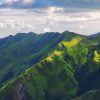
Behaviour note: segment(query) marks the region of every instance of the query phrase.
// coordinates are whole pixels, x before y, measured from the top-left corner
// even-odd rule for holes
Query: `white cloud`
[[[89,16],[92,20],[99,19],[100,19],[100,12],[95,11],[93,12],[89,12]]]
[[[12,3],[14,1],[12,0],[5,0],[6,3]]]
[[[52,13],[59,12],[63,12],[64,10],[64,8],[58,7],[48,7],[47,11],[49,12],[47,13]]]
[[[5,0],[6,3],[12,3],[17,2],[24,3],[28,4],[26,3],[31,3],[35,1],[36,0]]]
[[[88,25],[80,25],[79,28],[82,29],[88,28]]]
[[[50,32],[50,28],[44,28],[44,32]]]
[[[30,3],[34,2],[34,0],[23,0],[24,3]]]
[[[0,37],[1,37],[5,36],[9,34],[13,34],[21,32],[28,32],[32,31],[38,33],[49,32],[53,31],[54,32],[62,32],[66,30],[67,30],[79,33],[85,34],[95,33],[99,31],[100,31],[100,27],[99,29],[100,23],[100,12],[98,11],[92,11],[80,12],[82,11],[74,12],[70,12],[70,13],[65,10],[66,9],[54,7],[48,7],[50,8],[40,9],[34,9],[28,10],[23,9],[19,11],[18,9],[4,9],[0,10]],[[4,35],[1,36],[2,32]],[[96,23],[96,27],[95,25]]]

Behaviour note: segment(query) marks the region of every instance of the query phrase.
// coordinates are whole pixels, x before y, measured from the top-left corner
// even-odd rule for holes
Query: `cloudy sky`
[[[95,33],[100,32],[100,9],[99,4],[100,6],[100,0],[0,0],[0,38],[10,35],[14,35],[14,34],[22,32],[30,32],[30,31],[40,34],[38,33],[51,32],[62,32],[67,30],[72,31],[78,33],[87,35]]]

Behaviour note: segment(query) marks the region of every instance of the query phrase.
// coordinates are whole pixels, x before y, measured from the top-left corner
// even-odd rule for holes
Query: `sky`
[[[21,33],[34,32],[38,34],[46,32],[57,32],[70,31],[75,32],[81,34],[88,35],[100,32],[100,27],[99,29],[100,23],[100,9],[99,4],[100,6],[100,0],[0,0],[0,38],[6,37],[6,36],[10,35],[14,35],[18,33]]]

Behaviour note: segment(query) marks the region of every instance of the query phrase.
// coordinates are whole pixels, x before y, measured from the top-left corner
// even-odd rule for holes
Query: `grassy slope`
[[[0,83],[3,83],[15,77],[16,77],[28,68],[34,64],[40,61],[43,57],[47,55],[48,53],[49,52],[56,47],[56,46],[63,38],[64,37],[57,33],[51,33],[51,34],[49,33],[40,35],[32,34],[34,33],[31,33],[27,34],[18,34],[15,36],[10,36],[6,38],[0,40]]]
[[[77,69],[80,69],[78,68],[86,62],[88,50],[87,52],[87,45],[85,48],[85,44],[83,47],[83,42],[82,42],[84,39],[80,41],[76,44],[71,46],[71,47],[66,46],[63,42],[59,44],[59,45],[56,49],[56,51],[60,51],[61,53],[61,55],[53,52],[49,54],[47,58],[44,59],[39,63],[31,68],[27,70],[17,79],[13,82],[9,83],[6,87],[2,87],[0,91],[0,98],[5,98],[2,100],[6,100],[6,98],[7,97],[9,97],[9,95],[13,95],[12,97],[12,100],[16,100],[14,98],[15,96],[17,98],[21,96],[16,95],[16,91],[18,95],[18,89],[22,90],[22,93],[24,93],[23,99],[25,96],[31,99],[28,100],[47,100],[53,100],[57,99],[58,100],[70,100],[68,99],[76,95],[78,91],[78,83],[75,79],[74,75]],[[52,57],[52,61],[47,59],[49,56]],[[70,44],[71,43],[66,41],[66,42],[69,46]],[[76,40],[81,38],[77,37],[76,36]],[[20,83],[22,85],[19,87]],[[10,100],[11,98],[10,96],[10,99],[7,99],[8,100]],[[6,92],[9,91],[8,93]],[[6,93],[8,94],[5,94]]]
[[[91,88],[92,89],[98,88],[97,87],[93,87],[87,88],[86,84],[88,84],[84,82],[88,82],[89,85],[88,79],[93,79],[90,82],[95,80],[94,75],[97,70],[100,69],[100,65],[99,61],[98,63],[94,61],[94,52],[95,50],[99,51],[100,50],[99,45],[98,45],[94,42],[90,42],[90,41],[83,37],[76,36],[76,39],[74,36],[74,43],[73,40],[69,41],[69,42],[65,40],[60,43],[58,47],[56,47],[56,51],[55,53],[55,49],[52,53],[48,54],[48,56],[39,63],[35,65],[28,69],[16,79],[8,83],[0,89],[0,100],[69,100],[79,94],[86,91]],[[84,90],[82,86],[85,86],[86,89]],[[96,82],[93,83],[96,84],[97,82],[96,80]],[[93,75],[93,77],[91,78],[90,77]],[[99,88],[100,86],[100,85],[98,86]],[[79,89],[82,88],[82,90]],[[81,98],[78,99],[81,100]],[[77,41],[78,38],[78,43]],[[98,78],[96,79],[97,80],[98,80]]]

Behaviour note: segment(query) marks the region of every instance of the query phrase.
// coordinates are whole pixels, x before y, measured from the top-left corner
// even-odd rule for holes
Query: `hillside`
[[[70,100],[74,98],[75,100],[79,100],[77,98],[80,100],[85,100],[81,98],[85,95],[84,94],[84,93],[88,93],[87,91],[98,89],[100,88],[100,76],[99,72],[100,68],[100,44],[99,42],[97,43],[93,41],[88,39],[87,37],[79,35],[74,33],[65,32],[61,34],[60,37],[64,37],[63,36],[65,37],[58,42],[57,41],[56,47],[54,44],[54,48],[51,48],[51,51],[48,52],[43,58],[43,59],[34,65],[34,64],[29,67],[31,68],[26,69],[23,73],[16,78],[8,82],[6,82],[6,84],[1,87],[0,92],[0,100]],[[94,96],[95,94],[97,92],[94,92]],[[92,100],[96,100],[94,99],[89,99]]]
[[[98,33],[90,35],[91,36],[88,36],[89,39],[93,41],[100,42],[100,32],[98,32]]]
[[[31,32],[26,34],[24,33],[18,33],[18,34],[14,36],[10,36],[2,39],[0,39],[0,69],[0,85],[4,83],[9,81],[10,80],[15,78],[27,69],[33,65],[37,63],[43,59],[46,55],[54,49],[56,48],[56,47],[59,43],[60,42],[65,39],[67,40],[73,38],[73,37],[79,35],[74,33],[66,31],[61,34],[59,33],[49,32],[51,33],[38,34],[40,35]]]
[[[45,56],[53,49],[54,49],[59,42],[65,37],[60,35],[62,34],[56,33],[49,33],[38,35],[34,33],[31,33],[31,32],[27,34],[21,33],[20,33],[14,36],[10,36],[3,39],[0,39],[0,83],[3,83],[13,78],[18,76],[19,75],[28,68],[34,64],[36,64],[38,62]]]

